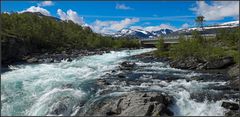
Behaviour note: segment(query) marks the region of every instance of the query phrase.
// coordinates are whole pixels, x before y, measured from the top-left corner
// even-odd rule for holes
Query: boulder
[[[28,64],[29,63],[37,63],[38,61],[38,59],[34,57],[33,57],[29,59],[27,59]]]
[[[224,101],[221,106],[227,109],[234,110],[238,110],[239,108],[239,104],[234,102],[230,102]]]
[[[49,113],[51,115],[69,115],[67,106],[63,103],[59,102],[58,102],[52,106]]]
[[[228,75],[232,78],[236,78],[234,77],[240,76],[240,69],[238,64],[236,65],[235,65],[228,70]]]
[[[100,87],[104,88],[108,85],[109,85],[111,84],[104,79],[97,79],[96,82],[96,84]]]
[[[226,114],[225,112],[225,116],[230,117],[239,117],[240,115],[239,111],[237,110],[232,110],[228,111]]]
[[[172,102],[172,98],[159,92],[132,92],[119,96],[105,97],[104,99],[100,99],[93,102],[88,108],[83,115],[90,116],[173,116],[173,112],[171,112],[168,108],[168,107]]]
[[[231,79],[228,83],[228,84],[232,89],[236,90],[240,90],[240,73],[239,64],[237,64],[235,65],[229,69],[227,73],[228,73],[228,74]]]
[[[233,57],[225,57],[220,59],[209,61],[207,62],[204,67],[206,69],[223,69],[228,67],[234,64],[234,60]]]
[[[194,57],[187,57],[187,58],[176,60],[170,63],[170,66],[174,68],[185,69],[196,69],[202,65],[203,63],[204,62]]]
[[[174,68],[185,69],[223,69],[228,67],[234,64],[234,59],[231,57],[225,57],[223,58],[210,61],[201,60],[197,58],[193,57],[187,57],[187,58],[176,60],[175,60],[171,62],[170,61],[170,66]]]
[[[123,62],[119,65],[121,65],[120,68],[122,70],[129,70],[133,69],[136,65],[134,62],[130,62],[126,61],[124,62]]]
[[[238,76],[238,77],[234,79],[229,81],[229,84],[232,89],[236,90],[240,90],[240,76]]]

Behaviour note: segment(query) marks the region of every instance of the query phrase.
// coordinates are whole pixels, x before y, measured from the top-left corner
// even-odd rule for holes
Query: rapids
[[[88,56],[74,60],[70,62],[62,61],[59,63],[44,64],[24,65],[10,66],[11,71],[5,72],[1,74],[1,116],[28,115],[51,115],[51,110],[53,110],[55,106],[58,106],[64,103],[63,107],[65,111],[62,115],[75,115],[80,107],[79,106],[95,96],[100,91],[95,91],[94,86],[92,86],[92,82],[105,74],[118,67],[119,63],[129,59],[130,56],[136,55],[154,50],[155,49],[141,49],[137,50],[126,50],[117,52],[113,51],[102,55],[98,55]],[[224,85],[225,81],[213,82],[200,82],[194,80],[187,82],[185,78],[189,78],[193,76],[199,76],[203,74],[199,73],[196,73],[192,71],[176,69],[170,67],[166,64],[161,62],[153,62],[145,63],[141,61],[134,60],[142,69],[133,71],[133,73],[137,73],[146,74],[138,78],[147,82],[141,82],[140,85],[132,85],[118,84],[112,85],[108,88],[120,87],[119,90],[111,93],[126,92],[130,91],[133,89],[140,88],[151,91],[152,90],[157,90],[166,92],[173,96],[176,101],[170,108],[174,113],[174,115],[194,115],[223,116],[226,110],[220,106],[223,100],[213,101],[206,100],[203,102],[198,102],[190,98],[190,93],[203,90],[210,85]],[[151,73],[158,73],[164,75],[170,75],[183,78],[182,79],[178,79],[171,82],[167,82],[163,80],[152,78]]]

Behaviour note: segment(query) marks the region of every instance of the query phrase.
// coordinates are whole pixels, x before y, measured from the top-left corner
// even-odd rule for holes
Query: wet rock
[[[49,114],[54,115],[68,115],[70,114],[66,114],[68,110],[67,106],[63,103],[59,102],[57,102],[57,103],[53,105],[53,106],[50,110]]]
[[[97,79],[96,82],[96,84],[103,88],[104,88],[108,85],[110,85],[110,83],[109,83],[104,79]]]
[[[229,81],[229,84],[232,89],[236,90],[240,90],[239,87],[240,89],[240,77],[239,75],[236,79]]]
[[[191,92],[190,95],[190,99],[192,99],[196,101],[197,102],[203,102],[207,100],[210,101],[216,101],[228,98],[225,94],[224,92],[217,92],[209,90],[202,90],[204,91],[199,91]]]
[[[63,88],[73,88],[73,84],[66,84],[61,87]]]
[[[196,77],[192,77],[189,79],[187,80],[192,80],[201,81],[205,79],[202,77],[198,77],[194,76]]]
[[[91,104],[87,111],[83,114],[89,116],[105,116],[109,115],[114,116],[158,116],[156,115],[163,116],[171,116],[174,114],[168,108],[168,107],[172,102],[172,98],[159,92],[130,92],[132,93],[128,93],[121,96],[107,97],[103,99],[100,99]]]
[[[224,58],[211,61],[208,61],[205,66],[204,68],[207,69],[220,69],[229,67],[229,66],[234,64],[234,60],[233,57],[226,57]]]
[[[136,65],[134,62],[130,62],[126,61],[124,62],[123,62],[119,65],[121,65],[120,68],[122,70],[129,70],[133,69]]]
[[[240,114],[239,110],[232,110],[228,111],[226,114],[225,112],[225,116],[230,117],[239,117],[240,115]]]
[[[227,109],[234,110],[238,110],[239,108],[239,104],[238,104],[234,102],[228,102],[224,101],[221,106]]]
[[[38,61],[39,60],[35,57],[31,57],[33,58],[27,59],[28,64],[29,63],[37,63]]]
[[[125,78],[126,76],[122,73],[116,75],[118,76],[116,77],[121,78]]]

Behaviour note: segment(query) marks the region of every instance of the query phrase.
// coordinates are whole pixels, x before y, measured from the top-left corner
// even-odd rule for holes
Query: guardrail
[[[166,44],[171,44],[178,43],[179,39],[181,36],[179,35],[173,35],[175,36],[171,35],[169,36],[165,36],[163,37],[165,45]],[[155,45],[158,39],[143,39],[139,41],[141,42],[140,43],[143,45]],[[203,34],[200,36],[207,38],[211,38],[216,37],[216,34]],[[183,38],[188,39],[192,39],[193,37],[193,35],[183,35],[182,34]]]

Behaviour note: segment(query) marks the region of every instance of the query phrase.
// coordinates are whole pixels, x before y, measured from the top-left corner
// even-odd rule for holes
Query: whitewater
[[[38,116],[51,115],[50,110],[61,102],[67,105],[67,110],[63,115],[70,115],[74,116],[78,111],[80,103],[85,102],[96,95],[91,85],[91,82],[99,78],[119,66],[119,63],[128,60],[130,56],[148,52],[155,50],[156,49],[140,49],[136,50],[110,51],[110,53],[106,53],[102,55],[97,55],[87,56],[71,61],[71,62],[64,60],[59,63],[22,65],[10,66],[11,71],[8,71],[1,74],[1,116],[28,115]],[[153,73],[155,72],[163,74],[169,74],[184,78],[168,82],[157,79],[151,79],[152,83],[146,82],[139,85],[133,85],[129,86],[122,84],[111,85],[109,88],[120,87],[121,92],[127,92],[137,88],[143,88],[150,91],[163,91],[174,97],[176,101],[170,108],[174,113],[174,115],[185,115],[192,116],[196,115],[207,116],[223,116],[226,110],[220,106],[223,100],[215,101],[210,101],[206,100],[203,102],[198,102],[190,98],[190,93],[202,90],[209,85],[224,85],[226,82],[210,82],[186,81],[185,78],[189,78],[193,76],[198,76],[202,74],[191,71],[172,68],[167,64],[160,62],[152,62],[146,63],[134,60],[138,66],[142,66],[145,70],[137,70],[132,72],[147,74],[140,78],[149,80],[148,73]],[[118,93],[117,91],[111,93]]]

